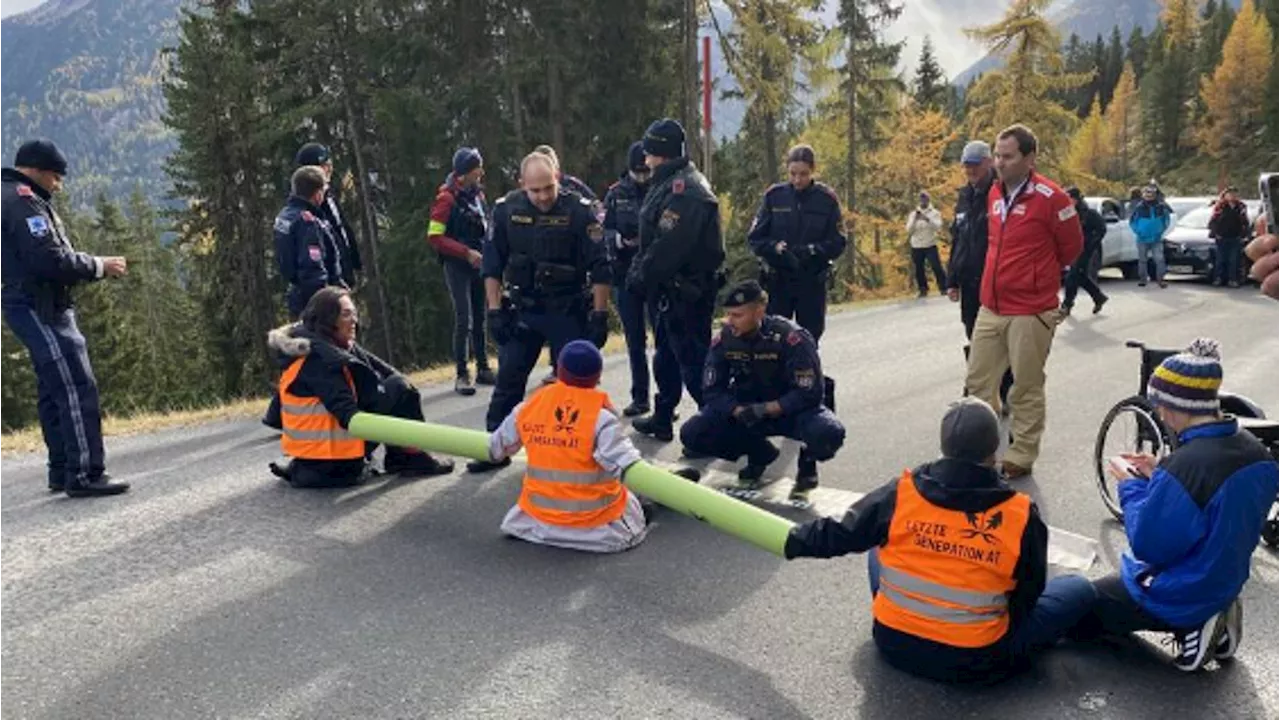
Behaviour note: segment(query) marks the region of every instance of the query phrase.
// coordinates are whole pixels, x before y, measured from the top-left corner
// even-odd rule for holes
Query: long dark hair
[[[321,289],[312,296],[301,314],[301,322],[304,328],[322,337],[331,342],[335,342],[335,336],[337,323],[342,311],[341,299],[350,295],[348,290],[341,288],[329,286]]]

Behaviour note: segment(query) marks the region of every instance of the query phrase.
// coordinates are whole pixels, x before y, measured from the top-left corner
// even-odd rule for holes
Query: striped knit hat
[[[1216,415],[1220,410],[1218,394],[1223,375],[1219,342],[1208,338],[1198,338],[1183,352],[1165,359],[1152,375],[1148,384],[1148,396],[1154,404],[1195,416]]]

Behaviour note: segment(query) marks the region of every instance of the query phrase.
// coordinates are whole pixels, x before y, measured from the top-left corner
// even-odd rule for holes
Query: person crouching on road
[[[1174,666],[1188,672],[1200,669],[1211,657],[1222,661],[1233,656],[1242,637],[1242,608],[1239,595],[1250,574],[1251,558],[1269,509],[1277,498],[1278,468],[1265,446],[1249,433],[1241,430],[1237,418],[1221,415],[1218,394],[1223,375],[1218,343],[1204,338],[1194,341],[1187,351],[1164,360],[1149,379],[1148,394],[1162,422],[1177,435],[1177,449],[1158,463],[1151,455],[1124,455],[1134,474],[1114,468],[1130,552],[1123,556],[1121,571],[1093,582],[1099,598],[1071,635],[1082,641],[1103,635],[1122,635],[1141,630],[1172,632],[1177,648]]]
[[[1080,576],[1061,576],[1046,583],[1048,532],[1032,499],[1003,483],[995,469],[995,455],[1000,442],[999,420],[990,406],[974,397],[953,402],[941,421],[941,459],[920,466],[865,496],[850,508],[843,519],[821,518],[792,529],[785,546],[785,556],[827,558],[869,551],[874,642],[890,664],[912,674],[949,682],[980,682],[997,680],[1024,666],[1034,654],[1055,644],[1089,609],[1096,596],[1090,581]]]
[[[595,345],[582,339],[566,344],[557,361],[557,382],[539,388],[533,396],[517,405],[490,437],[490,461],[499,463],[525,447],[528,458],[519,501],[509,510],[500,527],[505,534],[533,543],[592,552],[608,553],[625,551],[641,543],[648,533],[647,513],[639,498],[622,485],[621,478],[628,468],[642,458],[626,435],[608,395],[598,387],[604,359]],[[681,474],[695,481],[697,476],[684,470]]]
[[[422,422],[423,418],[419,393],[405,376],[355,342],[359,316],[347,290],[328,286],[314,293],[301,314],[301,322],[270,331],[267,342],[280,356],[283,372],[279,386],[282,408],[281,450],[293,459],[284,469],[272,464],[272,471],[297,487],[342,487],[359,484],[365,475],[366,463],[376,446],[347,433],[348,423],[357,412],[369,412]],[[421,477],[451,473],[454,466],[451,460],[438,460],[418,449],[387,446],[384,461],[384,471],[407,477]]]

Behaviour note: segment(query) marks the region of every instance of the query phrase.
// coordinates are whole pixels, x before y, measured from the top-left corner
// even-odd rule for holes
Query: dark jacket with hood
[[[268,344],[277,355],[282,372],[301,356],[305,360],[296,378],[287,391],[297,396],[318,398],[344,429],[352,418],[359,411],[375,411],[384,406],[384,399],[389,381],[408,383],[394,368],[356,343],[349,349],[340,348],[327,339],[305,328],[300,324],[291,324],[272,330],[268,336]],[[343,366],[350,370],[355,390],[353,395],[342,371]]]
[[[792,529],[785,547],[786,558],[809,557],[826,558],[864,552],[885,544],[895,511],[898,479],[874,490],[852,506],[842,519],[820,518]],[[963,648],[946,645],[895,630],[876,622],[873,628],[874,641],[889,662],[905,671],[938,680],[966,682],[988,680],[1009,670],[1011,658],[1004,647],[1005,639],[985,648]],[[995,469],[965,461],[944,458],[913,469],[913,481],[918,492],[929,502],[941,508],[963,512],[984,512],[1010,498],[1016,491],[1000,480]],[[1009,637],[1031,612],[1046,584],[1048,531],[1033,502],[1021,542],[1020,554],[1014,570],[1015,587],[1008,597]]]

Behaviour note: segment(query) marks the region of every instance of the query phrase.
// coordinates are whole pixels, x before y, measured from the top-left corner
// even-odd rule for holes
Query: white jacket
[[[909,214],[906,224],[906,228],[911,248],[922,249],[936,246],[938,233],[941,229],[943,224],[941,212],[931,205],[923,210],[917,207]]]

